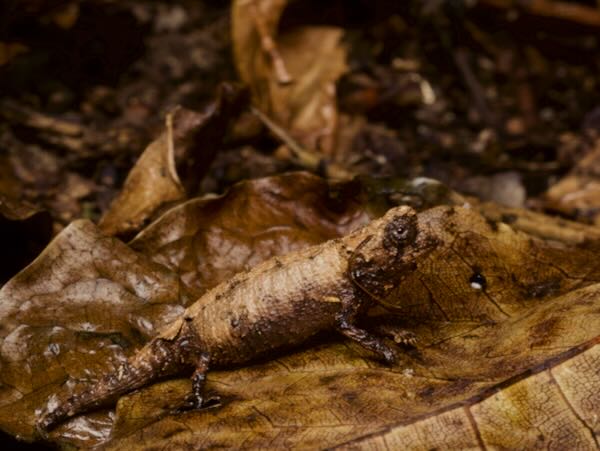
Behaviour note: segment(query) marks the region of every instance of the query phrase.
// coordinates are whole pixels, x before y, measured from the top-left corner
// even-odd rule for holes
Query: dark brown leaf
[[[30,266],[16,276],[0,290],[1,357],[0,378],[5,387],[0,393],[0,426],[10,433],[31,440],[33,436],[34,411],[67,380],[78,380],[82,383],[114,367],[165,323],[173,320],[201,292],[250,264],[256,264],[266,258],[342,235],[368,222],[369,216],[353,198],[336,199],[325,181],[309,174],[299,173],[238,184],[227,194],[217,198],[192,200],[168,212],[133,241],[134,247],[145,253],[135,252],[117,239],[106,237],[89,221],[77,221],[62,231]],[[108,426],[106,413],[77,418],[58,430],[54,436],[60,442],[89,445],[105,440]]]

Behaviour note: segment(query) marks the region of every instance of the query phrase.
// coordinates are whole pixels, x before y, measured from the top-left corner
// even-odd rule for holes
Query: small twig
[[[483,89],[471,69],[468,52],[464,49],[459,49],[453,53],[455,62],[473,99],[474,103],[482,118],[487,125],[496,131],[501,137],[502,131],[498,119],[488,106]]]
[[[73,153],[69,158],[86,158],[97,154],[96,150],[109,143],[105,136],[81,124],[69,121],[36,111],[10,100],[0,101],[0,116],[10,123],[35,130],[37,138],[53,146],[62,148]]]
[[[251,107],[251,110],[272,133],[285,144],[294,156],[294,162],[300,166],[315,172],[324,172],[326,176],[335,179],[349,179],[353,178],[355,174],[334,163],[328,162],[320,155],[315,152],[307,150],[300,144],[285,130],[273,121],[262,112],[255,107]]]
[[[176,110],[167,114],[165,118],[166,131],[167,147],[167,164],[168,170],[173,181],[177,184],[182,187],[182,184],[177,172],[175,162],[175,142],[173,130],[173,117],[176,111]]]
[[[0,114],[9,120],[31,128],[37,129],[46,132],[75,137],[83,135],[82,127],[78,124],[57,118],[31,109],[20,105],[12,101],[6,100],[0,104]]]
[[[527,130],[536,126],[538,119],[535,97],[528,79],[528,73],[525,67],[517,70],[515,75],[516,83],[517,104],[521,112]]]
[[[252,0],[250,4],[252,15],[257,31],[260,36],[263,50],[270,56],[277,79],[280,84],[290,84],[293,80],[287,69],[284,61],[280,54],[274,41],[269,32],[258,7],[256,0]]]
[[[556,0],[552,1],[548,0],[479,0],[484,4],[504,9],[516,7],[537,15],[570,21],[589,26],[600,27],[600,10],[580,4]]]

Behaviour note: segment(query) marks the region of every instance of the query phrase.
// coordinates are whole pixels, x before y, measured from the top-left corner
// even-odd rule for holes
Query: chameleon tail
[[[113,403],[122,395],[139,388],[158,378],[169,375],[180,369],[182,363],[180,358],[172,353],[172,342],[159,338],[153,340],[115,371],[104,376],[90,388],[72,394],[63,402],[49,401],[40,415],[36,425],[39,432],[43,435],[58,424],[76,415]]]

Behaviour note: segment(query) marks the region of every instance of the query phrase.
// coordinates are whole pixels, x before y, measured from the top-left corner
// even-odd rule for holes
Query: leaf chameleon
[[[101,377],[95,384],[72,393],[67,392],[51,399],[38,417],[37,426],[42,433],[73,416],[115,402],[118,397],[158,379],[193,369],[191,402],[194,407],[202,406],[203,385],[208,370],[244,364],[275,349],[298,345],[320,331],[334,329],[371,351],[388,363],[393,363],[397,352],[378,337],[356,326],[356,319],[377,301],[383,299],[405,276],[416,268],[417,261],[427,255],[438,244],[429,229],[431,211],[438,210],[436,215],[450,213],[451,209],[440,207],[418,215],[409,207],[392,208],[383,217],[344,237],[266,261],[247,272],[241,273],[204,294],[177,319],[115,371]]]

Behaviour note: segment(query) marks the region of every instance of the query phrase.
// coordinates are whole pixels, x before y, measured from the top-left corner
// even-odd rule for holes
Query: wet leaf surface
[[[336,199],[326,181],[309,174],[300,173],[242,183],[222,197],[193,200],[172,209],[150,226],[131,243],[138,253],[116,238],[107,237],[89,221],[76,221],[59,234],[33,263],[4,286],[0,292],[2,338],[0,375],[4,385],[0,400],[0,425],[9,433],[28,439],[33,438],[34,411],[66,381],[88,382],[96,376],[112,369],[159,328],[172,320],[203,291],[239,271],[270,257],[342,235],[368,222],[369,216],[353,198]],[[81,417],[60,428],[55,436],[57,440],[75,444],[96,443],[106,439],[107,416]]]
[[[87,379],[99,371],[106,371],[123,359],[126,353],[155,333],[155,329],[177,316],[183,310],[177,303],[181,296],[179,279],[173,273],[137,254],[116,239],[106,237],[89,221],[82,220],[73,223],[57,236],[34,262],[0,289],[2,327],[1,366],[2,389],[0,395],[0,420],[5,431],[20,437],[31,438],[33,422],[33,410],[70,377],[81,380]],[[94,427],[88,426],[91,432],[83,438],[94,441]],[[82,419],[81,424],[90,422]]]

